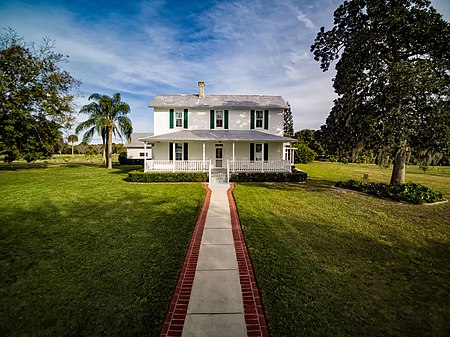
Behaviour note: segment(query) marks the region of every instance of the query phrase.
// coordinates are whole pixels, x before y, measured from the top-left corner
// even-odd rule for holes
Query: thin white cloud
[[[299,10],[297,15],[297,19],[304,24],[307,28],[312,29],[316,29],[316,27],[309,17],[303,12],[304,11]]]
[[[206,81],[206,93],[265,94],[281,95],[291,103],[294,114],[295,130],[306,127],[317,128],[324,123],[331,107],[334,96],[330,81],[331,73],[323,74],[318,65],[311,57],[309,48],[315,36],[314,22],[318,22],[324,11],[328,13],[330,23],[336,4],[322,5],[321,11],[305,7],[294,0],[285,0],[280,2],[250,1],[219,2],[216,6],[192,17],[202,29],[187,37],[183,27],[168,25],[158,18],[159,10],[165,3],[161,0],[153,7],[153,2],[141,2],[136,18],[128,18],[133,28],[125,31],[113,20],[93,24],[84,21],[75,13],[56,8],[51,9],[34,6],[10,8],[0,15],[3,25],[12,27],[27,40],[38,40],[45,35],[55,38],[57,50],[70,56],[70,62],[63,67],[84,83],[80,89],[86,97],[95,92],[107,94],[122,92],[122,98],[130,104],[132,111],[131,117],[136,132],[152,132],[152,111],[146,107],[155,93],[195,93],[198,80]]]

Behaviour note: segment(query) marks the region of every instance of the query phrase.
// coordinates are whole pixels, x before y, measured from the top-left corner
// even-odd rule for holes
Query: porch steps
[[[227,175],[226,171],[221,171],[223,170],[217,171],[219,170],[215,171],[213,170],[211,173],[210,184],[208,184],[212,187],[229,187],[229,185],[227,182]]]

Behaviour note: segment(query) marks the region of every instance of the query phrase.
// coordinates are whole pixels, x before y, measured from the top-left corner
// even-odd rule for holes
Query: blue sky
[[[0,4],[0,28],[11,27],[27,41],[40,41],[44,35],[55,39],[57,51],[70,56],[68,63],[62,66],[83,83],[78,90],[77,109],[87,102],[87,97],[94,92],[110,95],[119,91],[124,101],[130,104],[134,132],[153,132],[153,113],[148,104],[154,95],[160,93],[197,93],[197,81],[204,81],[206,85],[205,92],[211,94],[259,94],[280,95],[291,104],[294,116],[294,130],[306,128],[318,129],[325,122],[335,97],[332,88],[333,70],[323,73],[308,51],[320,26],[331,27],[333,12],[343,0],[297,0],[175,1],[169,0],[123,1],[110,0],[94,1],[75,1],[40,0],[18,1],[2,0]],[[431,4],[450,22],[450,2],[446,0],[433,0]],[[84,116],[78,116],[78,121],[83,120]]]

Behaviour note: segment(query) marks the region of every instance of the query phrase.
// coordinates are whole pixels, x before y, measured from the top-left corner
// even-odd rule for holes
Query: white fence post
[[[211,158],[209,161],[209,168],[208,181],[210,185],[211,182]]]

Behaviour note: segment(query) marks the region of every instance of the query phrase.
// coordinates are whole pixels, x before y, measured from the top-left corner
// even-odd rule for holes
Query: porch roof
[[[139,138],[139,141],[150,143],[157,141],[167,142],[186,141],[239,141],[272,142],[296,142],[296,139],[284,137],[253,130],[184,130],[175,132],[153,136]]]

